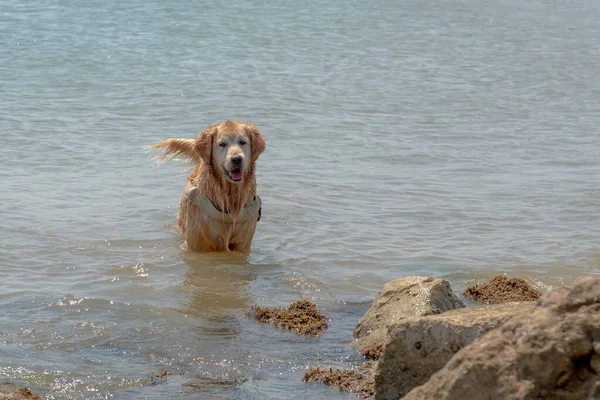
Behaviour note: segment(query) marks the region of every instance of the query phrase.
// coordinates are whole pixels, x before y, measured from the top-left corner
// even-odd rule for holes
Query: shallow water
[[[546,291],[600,271],[600,79],[600,2],[484,2],[480,1],[339,3],[233,2],[227,6],[197,2],[108,2],[97,4],[64,1],[15,3],[0,0],[0,228],[0,374],[52,399],[158,399],[183,397],[221,399],[353,398],[334,389],[300,382],[310,365],[356,365],[361,359],[350,347],[352,329],[384,282],[402,276],[429,275],[447,278],[458,293],[471,282],[503,272],[526,279]],[[184,252],[173,223],[186,174],[183,163],[156,164],[143,147],[167,137],[192,137],[209,124],[227,119],[245,120],[257,124],[267,138],[267,150],[259,160],[258,183],[264,206],[251,255],[197,255]],[[284,306],[302,297],[314,301],[331,319],[330,328],[318,341],[276,331],[244,316],[251,305]],[[170,375],[155,379],[164,368]]]

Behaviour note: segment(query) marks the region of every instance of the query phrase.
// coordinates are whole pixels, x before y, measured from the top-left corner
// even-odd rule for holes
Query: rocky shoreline
[[[452,291],[447,280],[427,277],[408,277],[386,283],[354,330],[355,346],[365,357],[365,366],[355,370],[338,370],[312,367],[303,379],[307,382],[315,381],[338,386],[342,390],[356,393],[358,397],[379,400],[416,399],[600,399],[600,278],[583,278],[572,285],[543,295],[523,281],[500,276],[468,289],[462,294],[489,304],[466,307]]]
[[[543,295],[523,280],[499,276],[468,288],[461,294],[480,303],[465,305],[453,292],[448,281],[430,277],[407,277],[386,283],[354,329],[353,347],[365,357],[365,363],[358,368],[344,369],[313,366],[304,375],[303,381],[336,386],[342,391],[354,393],[358,398],[381,400],[439,400],[552,399],[600,399],[600,277],[583,278],[571,285]],[[272,324],[275,328],[318,338],[328,326],[327,317],[308,301],[300,300],[287,308],[255,308],[247,314],[259,322]],[[6,383],[0,385],[0,400],[43,399],[24,388]]]

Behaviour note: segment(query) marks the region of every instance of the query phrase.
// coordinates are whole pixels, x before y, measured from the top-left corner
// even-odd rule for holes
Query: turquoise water
[[[51,399],[136,399],[195,398],[230,399],[354,398],[335,389],[300,382],[310,365],[352,366],[361,360],[350,348],[352,329],[384,282],[402,276],[429,275],[447,278],[457,292],[473,281],[501,272],[527,279],[544,291],[600,271],[600,47],[600,1],[518,2],[447,1],[443,2],[272,2],[267,5],[246,1],[222,3],[140,1],[92,3],[61,1],[0,2],[0,339],[0,374],[7,380],[26,385]],[[186,175],[185,164],[156,164],[143,147],[168,137],[193,137],[206,126],[228,118],[256,123],[267,139],[267,150],[258,162],[258,186],[264,205],[251,256],[197,255],[182,251],[174,219]],[[244,315],[252,305],[283,306],[301,298],[313,300],[331,319],[330,328],[319,340],[303,338],[254,323]],[[165,369],[167,378],[151,379]]]

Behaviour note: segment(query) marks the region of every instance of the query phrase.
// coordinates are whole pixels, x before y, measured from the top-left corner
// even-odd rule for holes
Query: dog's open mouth
[[[227,171],[227,173],[229,177],[232,181],[237,182],[241,181],[243,177],[243,173],[241,168],[235,168],[230,171]]]

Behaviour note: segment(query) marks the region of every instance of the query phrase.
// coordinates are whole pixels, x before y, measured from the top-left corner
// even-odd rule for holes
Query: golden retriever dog
[[[254,125],[233,121],[228,121],[209,126],[195,139],[170,138],[149,147],[155,149],[165,149],[163,157],[172,156],[186,159],[194,163],[193,171],[187,180],[177,216],[178,225],[186,240],[188,249],[196,252],[217,251],[236,251],[247,254],[251,251],[251,244],[261,212],[261,201],[257,193],[255,170],[255,163],[266,146],[264,137]]]

